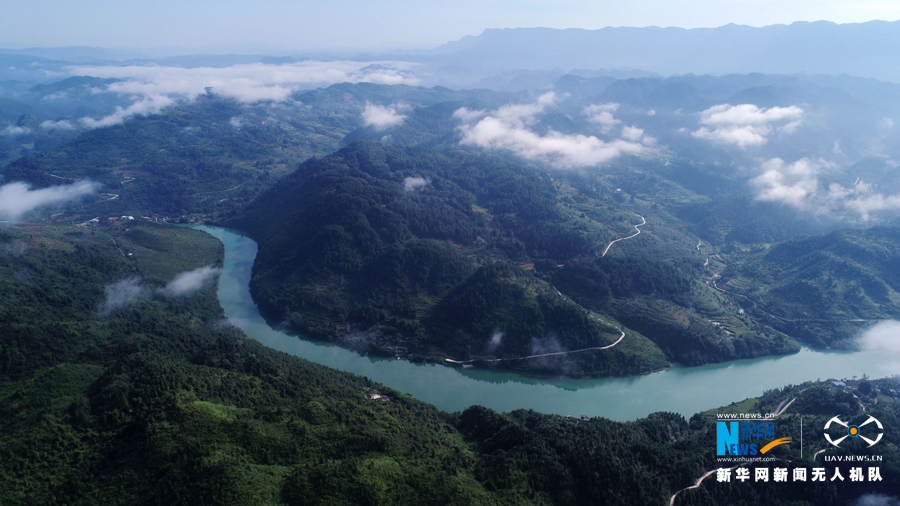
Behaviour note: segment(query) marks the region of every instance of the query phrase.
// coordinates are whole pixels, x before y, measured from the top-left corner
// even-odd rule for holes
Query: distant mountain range
[[[715,28],[609,27],[597,30],[534,28],[490,29],[477,36],[468,36],[435,49],[424,58],[445,65],[499,69],[568,69],[583,68],[600,69],[633,68],[665,74],[720,74],[753,72],[780,73],[844,74],[896,81],[900,78],[900,22],[875,21],[847,24],[818,21],[756,27],[731,24]]]
[[[114,65],[129,64],[186,67],[221,67],[247,63],[288,64],[305,60],[336,61],[375,61],[398,60],[418,63],[416,73],[425,86],[441,85],[453,88],[487,88],[503,91],[546,88],[569,71],[587,77],[607,76],[617,78],[702,74],[721,75],[739,73],[846,75],[900,82],[900,22],[877,21],[840,24],[826,21],[806,22],[759,27],[731,24],[714,28],[607,27],[595,30],[578,29],[522,28],[487,29],[477,36],[467,36],[430,50],[365,52],[340,51],[336,52],[298,50],[291,55],[281,51],[276,54],[191,54],[189,49],[161,48],[136,51],[83,47],[0,49],[0,80],[46,82],[49,78],[44,69],[59,72],[70,64]]]

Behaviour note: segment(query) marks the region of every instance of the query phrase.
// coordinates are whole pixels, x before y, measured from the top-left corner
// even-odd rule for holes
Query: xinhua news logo
[[[775,438],[775,421],[733,421],[727,422],[717,421],[717,456],[753,456],[766,453],[776,446],[791,442],[791,437]]]

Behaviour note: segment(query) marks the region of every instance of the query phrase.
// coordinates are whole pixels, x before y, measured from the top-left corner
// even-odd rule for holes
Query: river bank
[[[225,265],[220,279],[219,299],[229,321],[251,337],[272,348],[309,360],[369,378],[428,402],[446,411],[460,411],[472,405],[480,405],[503,411],[525,408],[547,413],[599,416],[621,421],[632,420],[660,411],[676,412],[686,416],[747,398],[761,395],[766,390],[811,380],[858,376],[883,377],[900,373],[900,356],[876,352],[815,351],[805,348],[793,355],[743,360],[697,367],[674,366],[663,371],[634,377],[594,379],[545,379],[483,369],[460,369],[382,357],[364,356],[331,344],[308,340],[276,330],[263,319],[249,293],[249,283],[257,246],[252,240],[225,229],[214,227],[198,227],[221,240],[225,246]]]

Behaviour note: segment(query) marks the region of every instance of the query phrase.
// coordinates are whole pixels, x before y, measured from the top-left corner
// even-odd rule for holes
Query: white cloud
[[[590,121],[600,124],[603,133],[608,133],[616,125],[621,123],[621,121],[614,118],[613,113],[617,111],[619,104],[617,103],[607,103],[605,104],[590,105],[583,110],[583,113],[588,116]]]
[[[854,502],[852,506],[900,506],[900,498],[881,494],[871,493],[863,494]]]
[[[756,199],[764,201],[780,202],[789,206],[816,214],[841,216],[865,222],[871,220],[873,214],[900,210],[900,194],[887,196],[882,194],[874,193],[871,186],[862,181],[848,187],[833,182],[826,187],[821,183],[820,178],[824,172],[836,169],[835,164],[820,160],[815,161],[805,158],[789,164],[777,157],[765,162],[761,165],[762,174],[751,180],[751,184],[756,190]]]
[[[419,80],[409,73],[410,64],[402,62],[380,62],[373,64],[366,62],[340,61],[327,62],[315,61],[305,61],[292,64],[276,65],[259,63],[236,65],[225,67],[199,67],[193,68],[150,66],[107,66],[70,68],[70,74],[106,78],[126,79],[107,86],[107,91],[129,94],[148,95],[178,95],[190,99],[205,93],[209,87],[213,93],[247,103],[269,100],[279,101],[285,99],[296,89],[346,82],[354,83],[367,82],[382,84],[416,84]]]
[[[533,124],[537,115],[542,113],[549,106],[554,105],[557,100],[557,95],[553,92],[549,92],[540,96],[536,102],[531,104],[511,104],[503,106],[493,113],[495,117],[506,123],[521,127],[527,124]]]
[[[66,120],[62,120],[54,122],[49,120],[41,122],[40,127],[49,130],[73,130],[77,127],[70,121]]]
[[[241,128],[242,124],[241,118],[239,117],[233,117],[229,119],[229,124],[234,128]]]
[[[711,130],[706,127],[702,127],[691,134],[695,137],[700,138],[723,144],[734,144],[742,148],[765,144],[767,141],[766,137],[771,131],[770,127],[765,125],[761,126],[734,126],[722,127]]]
[[[483,110],[470,110],[466,107],[462,107],[453,112],[452,117],[463,121],[467,123],[471,122],[482,117],[487,113]]]
[[[859,347],[865,350],[884,352],[900,353],[900,322],[893,320],[889,320],[878,323],[867,330],[859,337],[858,341]]]
[[[627,126],[623,127],[622,134],[622,138],[626,139],[631,141],[638,142],[644,137],[644,130],[633,126]]]
[[[646,146],[651,146],[655,144],[657,139],[653,137],[646,135],[643,129],[633,126],[623,127],[621,137],[626,140],[634,142],[639,142]]]
[[[188,68],[155,66],[95,66],[73,67],[68,70],[73,75],[123,79],[95,91],[99,93],[110,92],[141,97],[134,105],[100,120],[83,117],[82,122],[93,128],[117,124],[136,114],[152,114],[180,100],[192,100],[207,91],[245,103],[286,100],[295,90],[346,82],[352,83],[367,82],[382,84],[416,84],[420,81],[410,73],[411,64],[403,62],[369,62],[335,61],[331,62],[305,61],[292,64],[278,65],[256,63],[217,68],[207,67]]]
[[[463,108],[457,110],[453,116],[463,121],[459,128],[463,134],[460,144],[477,146],[487,149],[508,150],[524,158],[541,161],[561,167],[579,167],[603,164],[623,154],[638,154],[648,150],[643,144],[619,139],[608,142],[603,141],[594,136],[564,134],[551,130],[542,136],[532,131],[527,127],[535,123],[537,115],[543,112],[546,108],[554,105],[557,99],[555,93],[551,92],[543,95],[533,104],[508,105],[483,116]],[[614,103],[597,106],[600,113],[613,109]],[[599,110],[604,107],[608,110]]]
[[[164,287],[154,290],[142,284],[142,279],[138,277],[130,277],[108,285],[105,289],[106,297],[99,307],[98,312],[101,316],[105,316],[113,312],[126,307],[136,301],[148,298],[155,294],[160,297],[173,298],[189,295],[201,289],[207,281],[220,273],[221,269],[210,266],[206,266],[180,273]]]
[[[430,184],[430,180],[425,179],[421,177],[408,177],[403,180],[404,191],[408,192],[412,192],[425,187],[426,185]]]
[[[126,108],[117,107],[115,112],[98,120],[88,117],[81,118],[80,122],[87,128],[101,128],[121,124],[127,119],[135,115],[146,116],[159,113],[163,109],[176,102],[168,96],[158,94],[146,96]]]
[[[201,289],[207,281],[220,273],[221,269],[210,266],[205,266],[193,270],[180,273],[170,282],[163,288],[159,290],[160,294],[166,297],[178,297],[188,295]]]
[[[857,185],[853,190],[846,193],[857,196],[854,198],[848,198],[843,203],[845,208],[858,214],[859,218],[863,221],[867,221],[871,219],[871,215],[879,212],[900,210],[900,194],[896,195],[887,196],[880,194],[866,194],[859,191],[860,185]],[[833,184],[829,187],[831,192],[837,195],[846,191],[842,186]],[[867,185],[864,190],[870,190]]]
[[[14,125],[10,125],[0,131],[0,135],[12,137],[23,135],[31,134],[31,129],[27,127],[16,126]]]
[[[399,114],[397,110],[403,107],[395,105],[388,107],[380,106],[368,103],[362,113],[362,117],[365,125],[374,127],[377,130],[381,130],[402,124],[407,116]]]
[[[778,131],[787,134],[791,134],[795,133],[798,127],[799,127],[801,123],[800,119],[786,124],[777,128]]]
[[[819,170],[818,165],[806,157],[792,164],[788,164],[778,157],[762,163],[763,174],[755,178],[750,182],[759,190],[756,196],[757,200],[781,202],[799,208],[807,207],[809,197],[817,193],[819,185],[817,177]]]
[[[797,106],[764,108],[760,108],[752,104],[743,104],[735,106],[728,104],[720,104],[712,107],[702,112],[700,123],[711,125],[759,125],[786,120],[797,120],[802,116],[803,110]]]
[[[504,335],[504,332],[498,329],[495,329],[489,341],[488,346],[488,350],[493,353],[502,343],[502,339]]]
[[[26,213],[38,208],[49,205],[62,203],[78,199],[95,192],[99,184],[85,180],[68,185],[56,186],[34,190],[30,190],[30,185],[20,182],[15,182],[0,186],[0,219],[11,221],[17,221]]]
[[[149,297],[152,291],[142,285],[140,277],[130,277],[111,284],[107,285],[105,289],[105,299],[98,308],[98,312],[101,316],[105,316],[113,312],[126,307],[135,301]]]
[[[735,106],[728,104],[719,104],[701,112],[700,125],[706,125],[691,133],[695,137],[700,138],[723,144],[733,144],[742,148],[761,145],[767,143],[767,137],[772,131],[772,124],[786,123],[778,127],[778,131],[788,134],[795,132],[799,125],[803,112],[801,108],[796,106],[764,108],[760,108],[752,104],[743,104]]]

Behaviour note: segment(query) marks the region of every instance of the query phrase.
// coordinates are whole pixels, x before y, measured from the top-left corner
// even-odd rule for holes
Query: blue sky
[[[217,51],[295,51],[325,49],[373,49],[431,47],[468,35],[476,35],[486,28],[525,27],[581,28],[594,29],[609,26],[646,26],[711,27],[734,23],[756,26],[797,21],[827,20],[841,23],[862,22],[875,19],[892,21],[900,19],[900,2],[879,0],[636,0],[624,1],[592,0],[478,0],[432,1],[392,0],[347,0],[317,1],[261,0],[253,2],[233,0],[3,0],[3,14],[0,18],[0,47],[48,47],[74,45],[123,48],[179,47]]]

